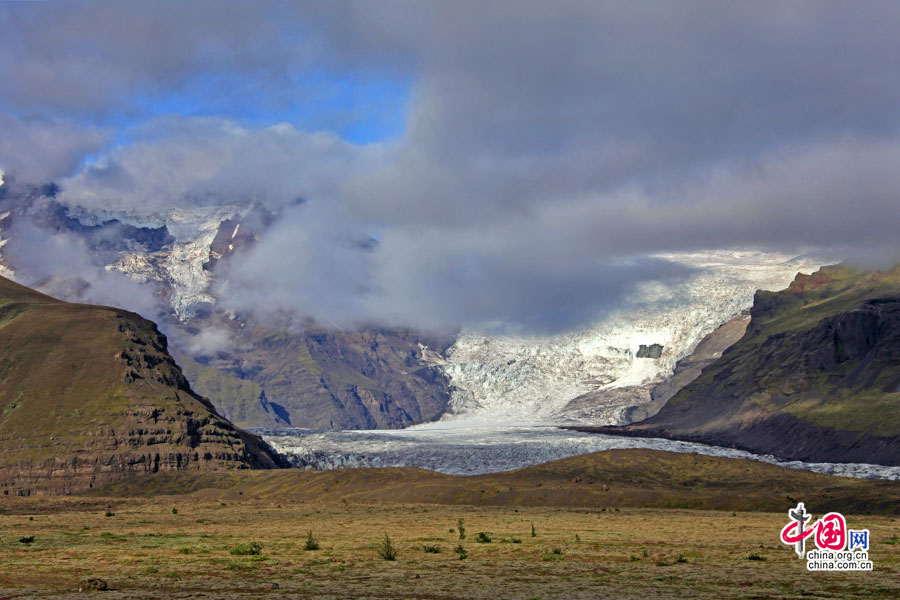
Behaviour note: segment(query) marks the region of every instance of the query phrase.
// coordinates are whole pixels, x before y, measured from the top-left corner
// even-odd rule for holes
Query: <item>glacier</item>
[[[318,431],[292,428],[278,429],[254,429],[266,442],[298,468],[322,470],[364,467],[416,467],[449,474],[468,475],[507,471],[562,458],[612,449],[641,448],[755,460],[786,467],[846,477],[900,480],[900,467],[855,463],[810,463],[782,460],[770,455],[758,455],[735,449],[657,438],[635,438],[580,432],[554,427],[459,427],[438,422],[402,430]]]
[[[751,307],[755,290],[779,290],[787,286],[799,271],[816,271],[822,264],[814,255],[796,256],[751,250],[720,250],[700,252],[664,254],[656,257],[683,264],[696,270],[689,280],[678,284],[649,283],[641,286],[622,306],[601,320],[581,330],[545,337],[486,335],[464,330],[439,365],[452,385],[451,405],[442,420],[467,422],[475,426],[572,424],[619,425],[627,423],[627,408],[649,402],[651,388],[672,374],[677,361],[691,353],[704,336]],[[660,358],[637,358],[640,345],[663,345]],[[575,398],[590,393],[590,402],[572,403]]]
[[[152,253],[140,252],[127,253],[105,269],[121,272],[138,281],[156,280],[166,283],[171,291],[170,304],[178,320],[185,321],[197,315],[202,306],[214,304],[216,299],[210,292],[211,274],[203,266],[209,262],[212,243],[222,223],[227,220],[244,218],[253,206],[216,205],[196,207],[188,209],[174,207],[164,210],[144,213],[107,209],[88,209],[78,206],[69,207],[69,214],[84,225],[96,225],[115,220],[135,227],[156,228],[164,226],[175,239],[171,249]]]

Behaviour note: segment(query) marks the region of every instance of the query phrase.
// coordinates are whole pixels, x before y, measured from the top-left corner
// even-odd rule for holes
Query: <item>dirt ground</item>
[[[862,573],[809,573],[793,551],[777,539],[787,514],[651,509],[587,509],[335,503],[292,503],[255,500],[228,502],[165,496],[146,499],[48,498],[0,499],[0,598],[409,598],[440,599],[463,598],[506,599],[655,598],[900,598],[900,520],[889,516],[848,516],[848,527],[870,529],[874,571]],[[396,561],[383,560],[377,550],[386,533],[397,550]],[[109,590],[78,593],[79,582],[101,577]],[[305,550],[309,530],[319,543],[319,550]],[[463,521],[465,539],[459,540],[458,521]],[[463,561],[454,550],[460,545],[467,551]],[[262,545],[257,555],[251,543]]]

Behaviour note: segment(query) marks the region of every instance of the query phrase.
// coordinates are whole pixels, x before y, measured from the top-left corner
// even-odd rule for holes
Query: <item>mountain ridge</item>
[[[218,414],[208,399],[195,394],[167,350],[167,341],[154,324],[136,314],[118,308],[67,303],[0,277],[0,487],[4,494],[24,495],[74,492],[130,475],[172,470],[271,468],[280,466],[280,460],[259,437],[237,428]]]

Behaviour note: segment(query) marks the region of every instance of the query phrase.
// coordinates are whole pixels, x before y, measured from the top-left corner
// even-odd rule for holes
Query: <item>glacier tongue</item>
[[[785,288],[799,271],[811,271],[821,266],[814,259],[754,251],[726,250],[690,253],[668,254],[658,256],[698,269],[688,282],[677,285],[650,284],[642,286],[620,309],[584,330],[546,337],[489,336],[464,331],[447,353],[447,361],[441,366],[453,386],[451,405],[443,420],[488,425],[516,425],[585,422],[596,424],[625,424],[625,408],[650,401],[650,388],[672,374],[677,361],[689,354],[707,334],[750,307],[757,289],[774,290]],[[663,345],[660,358],[637,358],[640,346]],[[586,393],[592,393],[591,411],[568,406],[572,400]]]

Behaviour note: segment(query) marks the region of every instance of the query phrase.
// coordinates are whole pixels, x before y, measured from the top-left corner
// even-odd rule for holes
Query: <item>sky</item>
[[[221,302],[262,311],[296,310],[333,323],[377,322],[425,327],[506,327],[527,332],[575,328],[614,306],[644,281],[679,281],[691,275],[684,267],[655,257],[661,253],[732,246],[800,252],[820,248],[867,263],[896,260],[900,219],[900,6],[896,2],[766,1],[747,3],[683,0],[675,2],[485,1],[196,2],[0,2],[0,171],[19,182],[59,184],[59,200],[69,205],[149,213],[175,206],[260,202],[283,215],[259,244],[231,264]]]

